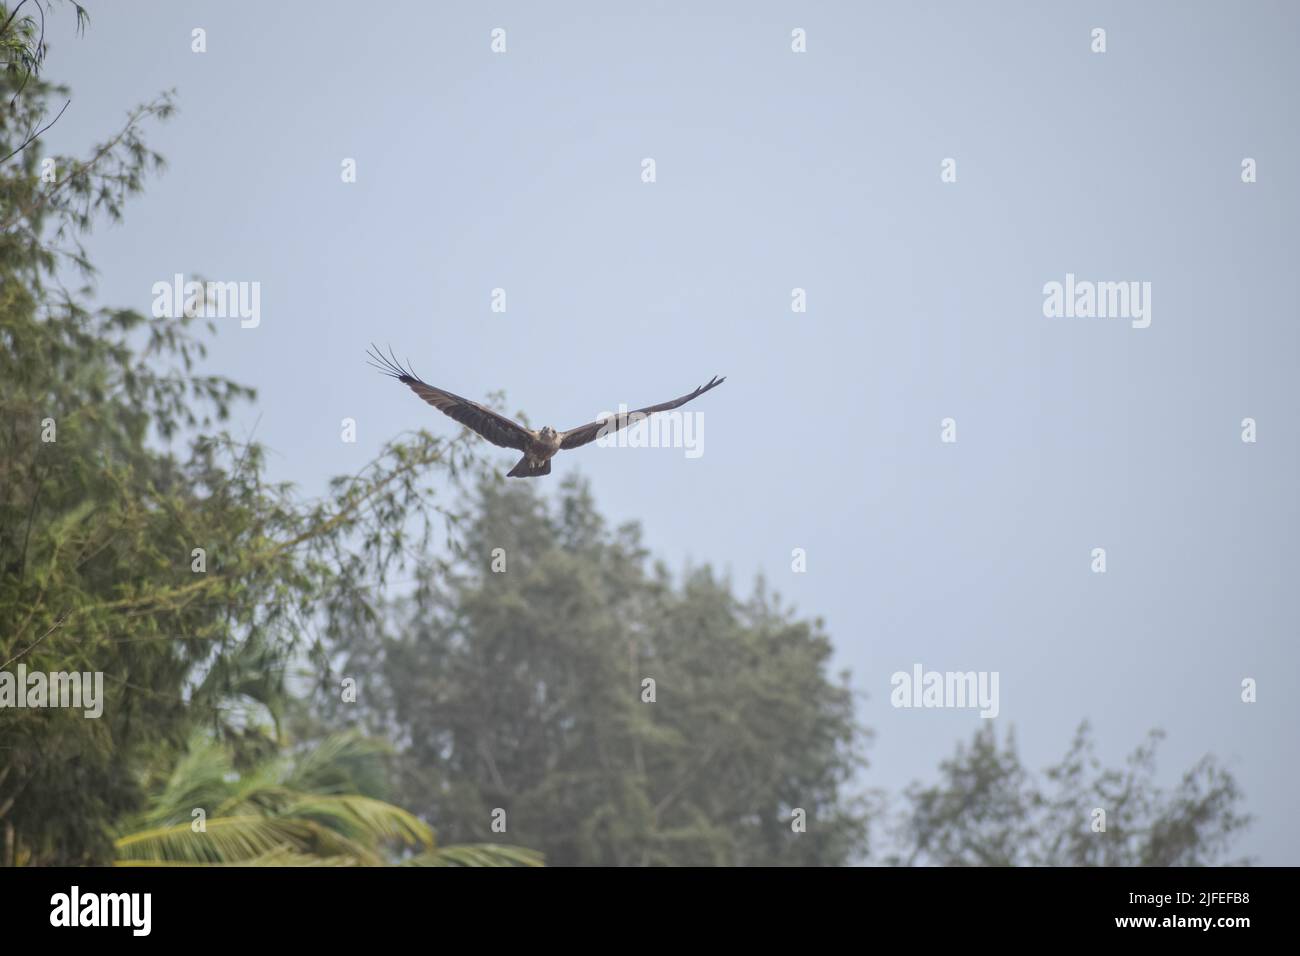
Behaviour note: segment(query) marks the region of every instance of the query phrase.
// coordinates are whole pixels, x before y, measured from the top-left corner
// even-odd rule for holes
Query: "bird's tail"
[[[507,474],[508,477],[517,477],[521,478],[543,476],[551,473],[551,463],[549,459],[539,465],[530,465],[529,455],[524,455]]]

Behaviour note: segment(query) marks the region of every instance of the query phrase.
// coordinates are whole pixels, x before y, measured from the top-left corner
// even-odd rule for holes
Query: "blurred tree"
[[[552,503],[538,497],[533,486],[482,482],[461,563],[384,616],[392,630],[360,629],[340,652],[349,672],[366,673],[363,705],[330,707],[329,726],[349,719],[400,742],[398,766],[402,798],[457,840],[490,840],[494,810],[504,810],[510,839],[545,850],[551,864],[833,864],[865,860],[867,801],[846,795],[867,735],[855,724],[848,685],[827,680],[830,646],[818,622],[798,621],[759,585],[749,601],[740,601],[707,568],[694,571],[676,588],[662,565],[650,569],[635,524],[608,531],[582,481],[566,481]],[[907,814],[883,862],[924,865],[1190,865],[1222,862],[1247,820],[1233,776],[1207,756],[1168,794],[1155,783],[1156,732],[1118,769],[1102,768],[1084,724],[1060,764],[1037,776],[1022,767],[1010,733],[1000,746],[990,726],[941,767],[939,783],[906,791]],[[793,832],[794,809],[806,812],[807,833]],[[1092,831],[1097,808],[1106,810],[1105,831]],[[654,680],[654,703],[644,700],[646,678]]]
[[[401,741],[401,801],[437,823],[454,840],[493,840],[494,810],[504,810],[509,840],[544,850],[550,864],[836,864],[851,861],[865,850],[865,814],[843,789],[862,759],[863,731],[854,724],[852,695],[846,685],[827,678],[831,647],[819,623],[798,620],[760,585],[749,601],[740,601],[707,568],[695,571],[676,589],[662,566],[649,572],[635,525],[608,531],[583,483],[569,480],[550,507],[527,485],[480,484],[477,511],[464,536],[464,562],[443,586],[428,585],[398,609],[397,637],[372,636],[347,648],[353,670],[368,670],[366,721]],[[803,811],[807,832],[796,832],[795,810]]]
[[[1234,839],[1250,819],[1238,811],[1242,797],[1231,775],[1208,756],[1185,773],[1174,792],[1166,793],[1155,782],[1155,751],[1161,735],[1154,731],[1129,757],[1123,769],[1105,769],[1097,758],[1087,723],[1081,724],[1064,759],[1039,777],[1027,772],[1021,764],[1011,732],[1000,746],[992,726],[978,732],[970,746],[959,746],[955,757],[941,764],[939,784],[927,787],[915,785],[905,795],[910,809],[898,835],[904,848],[890,859],[894,863],[952,865],[1115,866],[1219,865]],[[1094,828],[1103,820],[1096,811],[1104,810],[1104,831]]]

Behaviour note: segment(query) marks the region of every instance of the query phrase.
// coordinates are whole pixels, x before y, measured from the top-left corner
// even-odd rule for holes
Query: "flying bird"
[[[421,380],[409,366],[404,369],[390,349],[387,357],[373,345],[368,352],[373,367],[406,385],[423,400],[496,445],[523,451],[523,456],[508,473],[509,477],[535,477],[550,474],[551,459],[558,451],[578,448],[657,412],[676,409],[721,384],[726,378],[713,377],[708,383],[677,399],[618,415],[612,415],[566,431],[559,431],[549,426],[534,431],[478,403],[433,386]]]

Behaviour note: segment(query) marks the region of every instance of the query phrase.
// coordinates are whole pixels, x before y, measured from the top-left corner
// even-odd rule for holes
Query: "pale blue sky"
[[[1269,864],[1300,864],[1300,825],[1295,821],[1297,696],[1297,299],[1297,10],[1289,3],[712,3],[647,3],[624,13],[604,4],[92,2],[88,35],[74,40],[68,9],[52,18],[49,74],[74,86],[74,103],[47,140],[62,151],[105,137],[130,105],[177,86],[180,114],[148,134],[171,168],[90,244],[103,302],[148,310],[152,284],[177,272],[262,283],[260,328],[224,327],[209,366],[260,389],[258,437],[274,449],[273,473],[312,492],[371,457],[386,437],[421,424],[450,435],[456,427],[363,365],[368,341],[389,342],[430,381],[474,398],[499,388],[538,425],[573,426],[608,408],[664,400],[722,373],[729,382],[704,398],[705,455],[688,461],[679,450],[590,449],[557,458],[551,481],[580,468],[610,518],[642,520],[649,545],[678,569],[693,560],[728,569],[743,592],[760,571],[804,612],[823,616],[877,736],[864,784],[896,791],[933,769],[982,723],[973,712],[893,710],[888,679],[896,669],[999,670],[1002,724],[1012,723],[1031,767],[1057,759],[1081,718],[1092,719],[1103,756],[1116,763],[1155,725],[1166,729],[1161,775],[1168,783],[1207,751],[1228,763],[1259,820],[1238,848]],[[1065,276],[1153,283],[1153,324],[1043,318],[1041,288]],[[1240,703],[1241,678],[1259,679],[1259,703]],[[339,420],[359,420],[357,445],[339,442]],[[1108,573],[1090,573],[1090,550],[1107,548]],[[1258,444],[1239,441],[1244,416],[1259,421]],[[489,52],[492,28],[507,29],[508,54]],[[1107,29],[1108,52],[1089,52],[1091,28]],[[956,445],[938,441],[943,417],[958,421]],[[507,289],[508,313],[489,312],[492,288]],[[790,312],[791,288],[807,289],[808,313]],[[939,182],[944,157],[958,160],[958,183]],[[808,550],[807,574],[790,572],[793,547]],[[190,52],[191,28],[207,29],[207,53]],[[358,183],[340,182],[342,158],[357,159]],[[1258,160],[1259,182],[1239,181],[1245,156]],[[640,182],[641,158],[657,160],[658,182]],[[807,30],[808,53],[790,52],[792,28]]]

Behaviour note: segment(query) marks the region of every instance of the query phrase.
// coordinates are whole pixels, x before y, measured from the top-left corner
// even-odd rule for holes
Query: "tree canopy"
[[[1220,864],[1249,817],[1240,810],[1242,796],[1232,775],[1209,755],[1186,771],[1175,788],[1167,792],[1156,780],[1156,753],[1162,734],[1153,730],[1120,767],[1104,767],[1099,759],[1087,722],[1081,723],[1062,760],[1038,774],[1024,768],[1011,730],[1001,737],[991,726],[978,732],[969,745],[959,745],[954,756],[940,764],[938,781],[930,786],[915,784],[905,793],[903,819],[894,836],[901,849],[888,859],[909,865],[1088,866],[1186,866]]]
[[[695,570],[676,588],[663,565],[651,566],[635,525],[607,529],[584,482],[569,479],[553,502],[539,497],[532,487],[482,482],[464,539],[464,560],[383,616],[379,630],[347,648],[354,668],[369,666],[371,676],[355,717],[403,742],[400,758],[402,802],[439,821],[440,831],[455,840],[489,840],[493,809],[506,810],[511,841],[541,849],[553,864],[840,864],[866,851],[866,817],[851,795],[850,777],[864,765],[865,731],[856,724],[847,675],[830,675],[831,643],[819,624],[798,619],[761,585],[744,601],[706,567]],[[797,809],[809,820],[805,829],[792,827]]]

